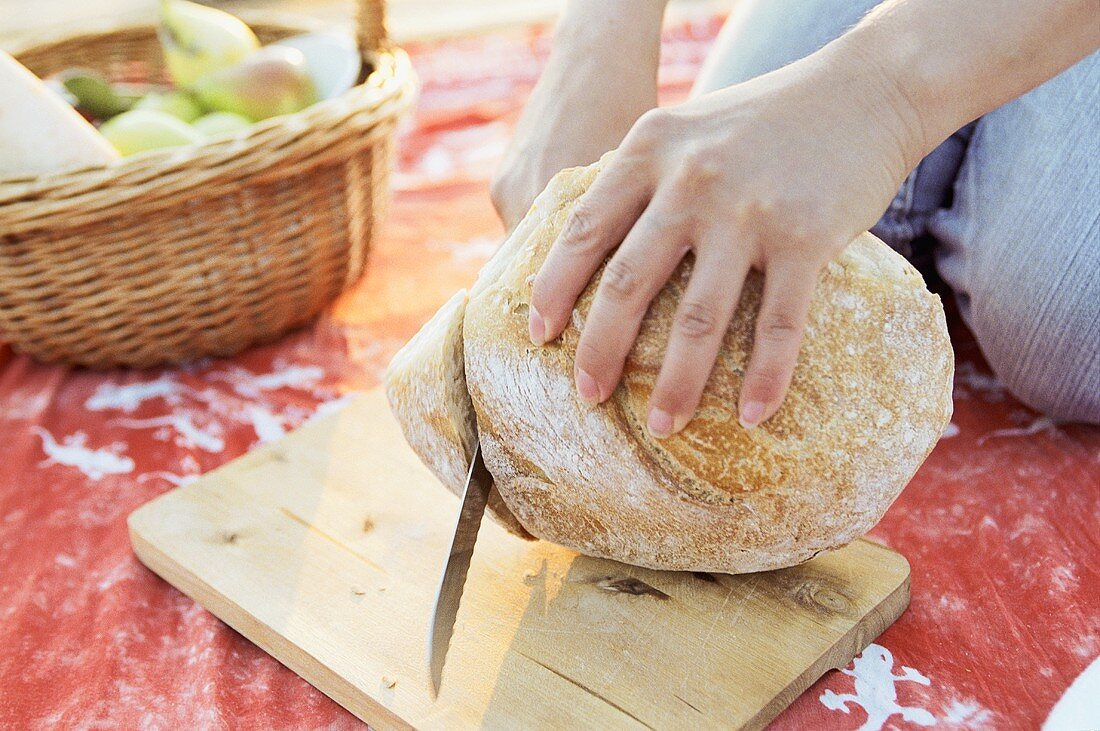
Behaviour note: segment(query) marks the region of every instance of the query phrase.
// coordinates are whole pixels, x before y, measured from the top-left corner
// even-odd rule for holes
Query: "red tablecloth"
[[[545,29],[527,28],[479,37],[419,44],[409,48],[425,85],[417,116],[405,131],[391,214],[364,280],[321,321],[274,344],[228,359],[150,372],[95,373],[35,364],[4,349],[0,357],[0,728],[354,728],[358,722],[348,713],[141,566],[131,554],[124,517],[140,504],[297,426],[320,410],[338,408],[342,394],[375,386],[390,355],[451,292],[467,284],[503,236],[487,198],[487,179],[548,50]],[[1100,429],[1055,424],[1021,406],[990,376],[971,338],[956,325],[957,368],[954,421],[946,436],[872,536],[904,553],[912,564],[912,608],[845,672],[829,672],[775,723],[780,728],[1035,728],[1100,651],[1098,550]],[[706,16],[667,31],[661,73],[665,99],[682,98],[720,24]]]

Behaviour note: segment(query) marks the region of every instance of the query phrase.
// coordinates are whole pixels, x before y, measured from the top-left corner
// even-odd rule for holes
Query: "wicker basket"
[[[106,166],[27,179],[0,179],[0,338],[38,359],[96,367],[145,366],[234,353],[306,323],[359,277],[388,196],[388,174],[396,122],[415,96],[416,82],[407,56],[387,41],[381,0],[359,0],[359,41],[370,76],[352,90],[293,115],[266,120],[235,137],[220,138],[201,145],[147,152]],[[166,76],[154,26],[144,25],[74,36],[24,49],[16,57],[41,77],[74,66],[95,68],[114,79],[163,81]],[[264,43],[316,28],[311,24],[280,19],[246,19]]]

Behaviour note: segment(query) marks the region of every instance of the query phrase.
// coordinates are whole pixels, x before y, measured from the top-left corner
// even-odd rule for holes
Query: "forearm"
[[[666,0],[571,0],[555,33],[551,57],[525,107],[508,150],[491,186],[491,197],[506,226],[513,227],[554,174],[564,168],[592,163],[608,150],[618,147],[637,119],[657,104],[657,71],[659,56],[661,22]]]
[[[524,117],[537,117],[540,125],[549,121],[578,134],[574,139],[563,140],[563,155],[579,158],[565,164],[589,163],[608,149],[615,147],[641,114],[656,105],[661,22],[666,0],[571,0],[556,30],[551,58]]]
[[[822,51],[853,67],[858,63],[877,66],[893,89],[892,95],[910,118],[911,139],[907,156],[918,160],[959,127],[1038,86],[1096,50],[1100,45],[1100,1],[1086,0],[886,0],[851,31]]]
[[[591,65],[593,70],[621,73],[631,77],[655,79],[659,53],[659,39],[663,15],[667,0],[570,0],[555,31],[553,60],[570,64]]]

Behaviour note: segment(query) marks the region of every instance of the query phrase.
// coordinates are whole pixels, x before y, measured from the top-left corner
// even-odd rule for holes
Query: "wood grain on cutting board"
[[[435,593],[458,503],[419,462],[406,445],[380,392],[359,396],[342,411],[309,424],[275,444],[261,448],[145,505],[130,516],[131,538],[142,562],[375,728],[720,728],[761,728],[829,668],[843,666],[899,616],[909,601],[909,566],[902,556],[865,540],[792,569],[740,577],[652,571],[583,556],[543,542],[521,542],[486,519],[479,539],[437,701],[428,692],[426,637]]]

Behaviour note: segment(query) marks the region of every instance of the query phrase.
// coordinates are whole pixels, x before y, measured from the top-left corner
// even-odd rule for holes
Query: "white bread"
[[[0,177],[32,177],[41,174],[104,164],[118,159],[119,155],[105,138],[67,103],[51,91],[33,74],[5,52],[0,51]]]
[[[589,553],[651,568],[739,573],[791,566],[857,538],[875,525],[935,444],[950,418],[953,359],[941,305],[909,263],[868,233],[860,236],[822,271],[790,392],[776,416],[754,431],[739,427],[735,410],[763,280],[751,275],[695,419],[679,434],[661,442],[648,436],[644,417],[674,312],[691,267],[685,263],[653,302],[624,372],[624,382],[605,405],[589,408],[576,395],[571,374],[575,347],[602,270],[580,298],[571,325],[559,340],[538,348],[527,339],[527,319],[531,282],[573,206],[598,173],[601,164],[560,172],[477,283],[466,309],[463,328],[465,376],[487,465],[506,504],[530,534]],[[391,401],[424,398],[399,389],[390,391]]]

